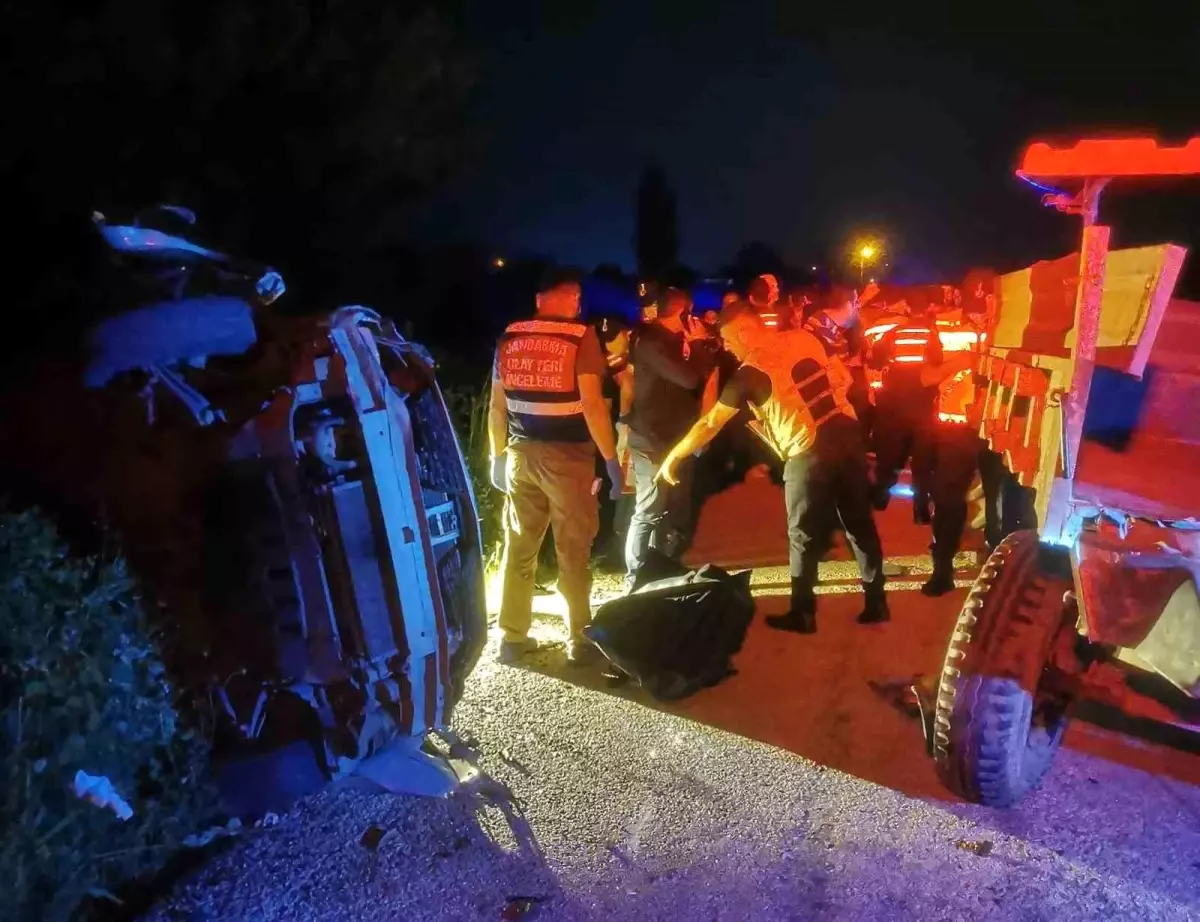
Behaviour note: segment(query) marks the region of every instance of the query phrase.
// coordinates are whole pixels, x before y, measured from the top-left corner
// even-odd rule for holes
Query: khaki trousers
[[[517,640],[526,637],[532,622],[532,602],[537,559],[548,526],[553,532],[559,570],[558,589],[567,602],[571,638],[577,638],[590,621],[591,547],[598,530],[598,501],[591,490],[595,477],[595,450],[591,443],[529,442],[513,444],[507,453],[508,498],[505,505],[505,545],[503,559],[503,591],[499,621],[506,640]]]

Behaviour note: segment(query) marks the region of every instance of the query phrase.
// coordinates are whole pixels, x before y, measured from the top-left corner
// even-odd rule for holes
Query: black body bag
[[[679,699],[718,682],[732,673],[731,659],[740,649],[755,609],[750,590],[751,571],[732,574],[710,564],[692,572],[655,555],[639,572],[631,594],[603,604],[584,633],[617,668],[636,679],[653,697],[663,700]]]

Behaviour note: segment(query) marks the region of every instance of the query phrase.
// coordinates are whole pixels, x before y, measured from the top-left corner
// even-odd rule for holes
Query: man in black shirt
[[[667,452],[699,416],[702,389],[713,364],[713,349],[708,335],[698,323],[688,324],[691,302],[686,292],[669,288],[662,299],[656,320],[638,327],[632,351],[634,397],[627,423],[636,498],[626,545],[626,567],[631,578],[645,562],[650,547],[671,558],[681,556],[690,528],[691,498],[690,461],[679,469],[686,482],[678,488],[669,490],[654,477]]]

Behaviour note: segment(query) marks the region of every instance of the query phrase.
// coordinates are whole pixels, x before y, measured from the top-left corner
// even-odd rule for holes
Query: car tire
[[[1038,785],[1047,772],[1065,734],[1070,702],[1062,694],[1061,686],[1049,681],[1051,653],[1063,630],[1075,631],[1063,599],[1073,586],[1066,552],[1041,545],[1036,532],[1023,530],[1007,537],[988,559],[964,603],[947,650],[939,683],[934,719],[932,748],[939,775],[951,790],[970,801],[994,807],[1011,807]]]

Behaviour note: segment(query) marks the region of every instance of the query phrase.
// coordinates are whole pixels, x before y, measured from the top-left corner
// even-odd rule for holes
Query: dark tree
[[[761,241],[754,241],[743,246],[736,255],[729,272],[742,285],[760,274],[769,273],[781,279],[786,275],[786,267],[783,259],[773,247]]]
[[[596,266],[591,275],[596,279],[614,283],[622,283],[625,279],[625,275],[620,266],[612,263],[603,263]]]
[[[85,234],[92,208],[112,214],[162,201],[187,205],[198,213],[201,229],[219,246],[276,263],[294,285],[307,282],[307,292],[362,298],[387,275],[375,270],[403,237],[407,205],[455,163],[462,105],[468,73],[446,22],[435,13],[400,5],[332,4],[315,0],[215,0],[206,4],[174,0],[110,0],[80,5],[51,0],[45,3],[4,3],[0,8],[0,75],[8,100],[1,110],[0,180],[11,193],[9,212],[25,228],[22,256],[38,261],[62,246],[69,228]],[[39,301],[71,292],[50,293],[41,287]]]
[[[657,166],[650,166],[644,170],[638,187],[636,209],[635,248],[638,272],[642,279],[656,279],[676,264],[678,252],[678,231],[676,198],[663,169]]]

